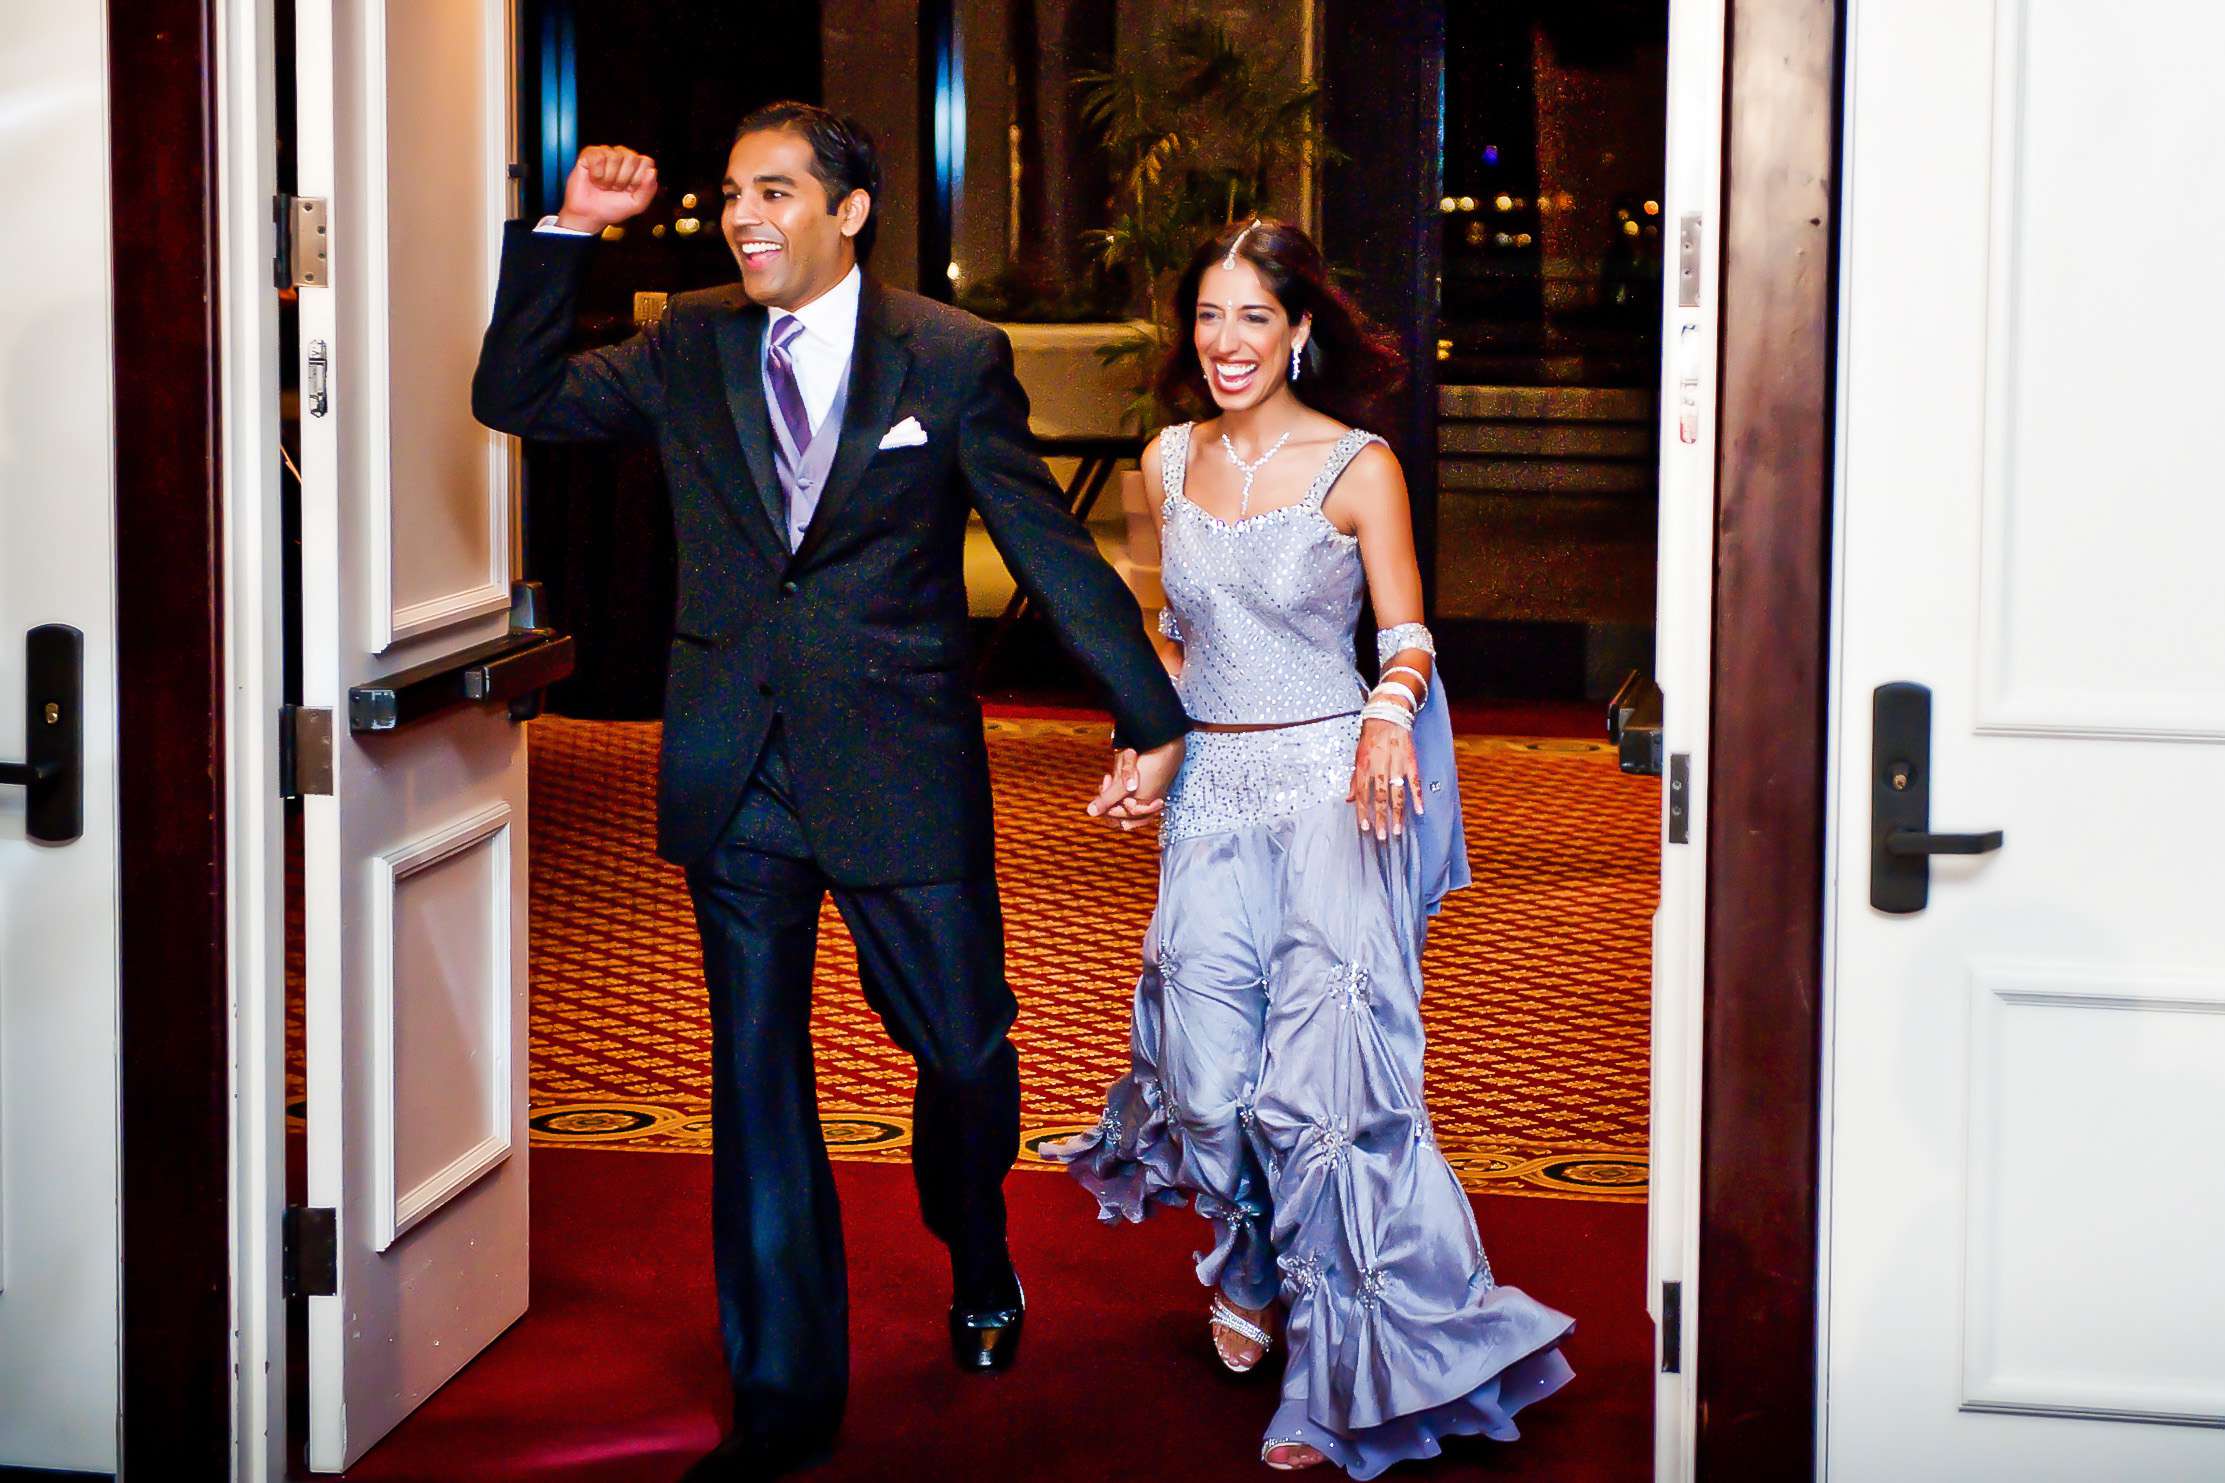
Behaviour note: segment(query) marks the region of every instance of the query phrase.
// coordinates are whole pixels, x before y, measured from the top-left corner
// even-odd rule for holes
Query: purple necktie
[[[794,316],[787,316],[774,328],[769,355],[772,386],[781,415],[788,428],[796,453],[800,457],[807,449],[812,437],[812,429],[788,348],[804,329],[802,321]]]

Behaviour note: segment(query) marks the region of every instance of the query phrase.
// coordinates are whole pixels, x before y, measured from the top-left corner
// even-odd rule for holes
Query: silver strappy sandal
[[[1272,1348],[1273,1338],[1266,1330],[1236,1311],[1217,1290],[1210,1309],[1209,1330],[1223,1329],[1260,1347],[1260,1355],[1248,1363],[1239,1364],[1231,1360],[1216,1340],[1214,1349],[1217,1356],[1229,1371],[1239,1374],[1249,1373]]]

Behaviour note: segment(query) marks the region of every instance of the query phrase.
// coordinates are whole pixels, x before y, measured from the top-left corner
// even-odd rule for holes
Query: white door
[[[298,0],[299,193],[327,201],[328,282],[301,288],[304,704],[334,716],[331,793],[305,798],[309,1207],[337,1211],[337,1294],[309,1298],[310,1465],[322,1471],[349,1465],[524,1312],[527,1299],[526,750],[502,703],[466,703],[411,721],[384,732],[352,729],[377,719],[350,693],[504,636],[512,568],[511,445],[472,422],[467,387],[488,313],[500,224],[507,211],[511,51],[506,0]]]
[[[1656,1326],[1653,1476],[1661,1483],[1681,1483],[1692,1476],[1697,1396],[1694,1354],[1697,1269],[1706,832],[1696,824],[1709,765],[1707,729],[1712,650],[1718,253],[1725,10],[1723,0],[1671,0],[1664,214],[1667,224],[1660,414],[1656,679],[1664,695],[1662,743],[1665,757],[1688,759],[1663,779],[1661,886],[1653,933],[1649,1230],[1646,1300]]]
[[[2218,346],[2225,321],[2210,259],[2225,234],[2225,91],[2216,83],[2225,9],[2160,0],[2088,5],[2062,0],[1855,0],[1849,33],[1833,807],[1823,1463],[1833,1482],[2003,1479],[2169,1483],[2225,1477],[2225,876],[2217,845],[2225,794],[2224,504],[2217,460]],[[2004,832],[1997,853],[1934,858],[1925,909],[1899,913],[1872,906],[1873,791],[1882,776],[1886,819],[1928,784],[1931,831]],[[1900,681],[1931,691],[1930,764],[1872,750],[1876,688]]]
[[[0,232],[0,761],[24,763],[34,729],[81,727],[83,835],[65,844],[38,841],[27,788],[0,785],[0,1464],[105,1472],[116,1468],[118,1412],[118,1120],[111,280],[106,25],[103,7],[3,0],[0,20],[0,158],[33,162],[51,190]],[[83,711],[27,713],[26,632],[42,625],[67,625],[83,634]]]

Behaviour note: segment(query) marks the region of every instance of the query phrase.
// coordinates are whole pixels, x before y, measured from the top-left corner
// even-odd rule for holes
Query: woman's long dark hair
[[[1175,289],[1176,334],[1153,385],[1162,401],[1210,416],[1215,408],[1195,346],[1195,313],[1202,273],[1232,252],[1253,266],[1294,325],[1310,313],[1313,327],[1301,356],[1304,371],[1291,390],[1302,402],[1348,425],[1369,428],[1378,416],[1381,400],[1404,383],[1405,366],[1393,335],[1373,323],[1333,282],[1319,248],[1302,229],[1271,217],[1231,224],[1198,246]]]

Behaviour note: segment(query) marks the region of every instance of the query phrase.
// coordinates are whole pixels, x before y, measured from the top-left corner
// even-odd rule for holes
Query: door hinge
[[[1689,842],[1690,805],[1689,798],[1689,754],[1671,754],[1668,767],[1667,840],[1671,844],[1685,844]]]
[[[1661,1351],[1660,1368],[1663,1373],[1681,1373],[1682,1307],[1682,1284],[1678,1281],[1666,1281],[1662,1283],[1661,1302]]]
[[[284,1212],[282,1235],[282,1282],[285,1298],[337,1295],[338,1262],[336,1209],[329,1207],[287,1206]]]
[[[295,799],[310,795],[329,796],[333,790],[333,713],[328,709],[306,708],[287,703],[280,708],[278,747],[279,796],[283,799]]]
[[[279,288],[327,285],[329,281],[329,240],[326,199],[297,197],[281,193],[274,197],[275,237],[273,271],[274,285]]]

